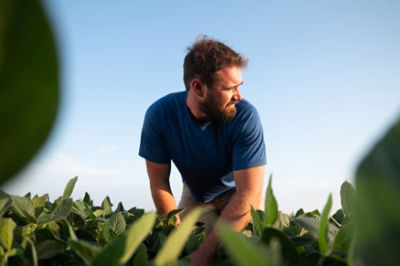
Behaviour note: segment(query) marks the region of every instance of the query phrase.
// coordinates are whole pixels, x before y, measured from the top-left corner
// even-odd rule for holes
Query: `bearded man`
[[[250,206],[259,207],[262,197],[266,155],[262,126],[256,109],[241,96],[240,87],[243,83],[242,76],[242,69],[247,66],[247,59],[219,41],[204,37],[199,39],[189,48],[184,60],[184,83],[187,90],[170,94],[158,100],[149,107],[146,113],[142,131],[139,155],[145,159],[149,178],[152,197],[158,213],[163,214],[178,208],[171,190],[169,179],[172,160],[182,176],[183,188],[179,208],[184,208],[181,219],[196,206],[207,206],[208,211],[199,219],[206,223],[206,238],[197,250],[191,254],[192,265],[211,265],[219,243],[219,237],[211,227],[218,218],[227,222],[237,231],[242,230],[250,220]]]

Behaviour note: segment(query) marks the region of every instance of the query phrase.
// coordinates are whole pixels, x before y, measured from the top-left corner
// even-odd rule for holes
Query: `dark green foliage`
[[[268,223],[264,223],[264,212],[260,210],[255,210],[251,207],[251,213],[253,221],[251,225],[247,227],[241,237],[235,232],[230,231],[226,228],[220,228],[223,238],[223,242],[226,249],[226,254],[224,248],[218,252],[219,259],[217,258],[218,265],[224,265],[228,258],[232,258],[235,263],[239,265],[250,265],[245,262],[251,261],[259,265],[346,265],[349,252],[354,236],[352,217],[350,217],[351,212],[344,213],[341,209],[335,213],[335,217],[329,217],[329,213],[332,205],[332,199],[330,195],[321,215],[321,213],[317,210],[305,213],[303,209],[298,210],[295,215],[289,216],[277,211],[273,211],[277,218],[273,224]],[[275,209],[277,205],[272,190],[271,182],[270,181],[268,187],[269,198],[269,202],[275,202],[270,208]],[[348,203],[348,193],[342,193],[342,197],[347,197],[347,198],[341,201]],[[351,184],[343,184],[350,190]],[[263,250],[264,255],[258,254]],[[347,222],[343,225],[341,222]]]
[[[302,208],[293,215],[289,215],[279,212],[270,179],[266,195],[266,211],[251,209],[252,222],[248,224],[242,233],[233,232],[227,227],[219,227],[222,243],[218,250],[215,265],[356,265],[360,262],[364,265],[391,265],[399,259],[400,214],[398,207],[400,203],[400,190],[398,178],[400,161],[398,157],[400,133],[400,128],[397,124],[364,160],[358,171],[358,190],[354,190],[350,183],[344,182],[341,188],[341,198],[342,208],[330,216],[332,201],[331,195],[322,211],[305,212]],[[47,194],[41,196],[28,194],[23,197],[8,194],[0,190],[0,264],[17,265],[160,265],[168,264],[190,265],[189,254],[195,250],[205,238],[203,223],[195,222],[201,210],[194,211],[190,219],[186,219],[176,228],[177,215],[183,210],[174,210],[167,214],[145,213],[144,209],[134,208],[126,210],[120,202],[114,211],[110,198],[106,197],[100,206],[94,206],[89,194],[85,193],[83,200],[74,201],[70,198],[77,178],[69,180],[62,196],[51,203]]]
[[[89,194],[85,193],[84,199],[73,201],[70,197],[77,180],[76,176],[68,182],[62,196],[53,202],[49,202],[48,194],[41,196],[35,195],[32,199],[30,193],[22,197],[7,194],[7,193],[0,191],[0,210],[3,215],[0,219],[0,265],[4,263],[12,265],[80,265],[84,264],[103,265],[117,265],[121,264],[142,265],[152,261],[162,248],[164,243],[176,229],[174,225],[178,214],[183,210],[175,210],[166,215],[160,215],[156,217],[155,213],[145,213],[143,209],[133,208],[126,212],[121,202],[114,211],[110,198],[106,197],[101,206],[94,206]],[[189,240],[174,240],[172,246],[183,246],[178,250],[180,259],[185,257],[197,248],[204,239],[203,229],[200,224],[192,228],[190,224],[186,224],[187,229],[179,232]],[[166,251],[163,257],[168,260],[170,252]]]

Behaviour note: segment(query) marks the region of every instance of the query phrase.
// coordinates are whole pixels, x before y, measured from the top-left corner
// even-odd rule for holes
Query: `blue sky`
[[[8,193],[23,194],[29,191],[40,194],[49,193],[51,200],[62,194],[64,186],[70,178],[78,174],[79,178],[73,195],[74,199],[82,198],[87,190],[98,205],[108,194],[115,205],[121,200],[127,208],[135,206],[149,210],[153,209],[144,162],[138,155],[141,127],[146,109],[152,102],[168,93],[183,90],[182,64],[186,49],[201,33],[222,41],[249,58],[249,64],[243,75],[242,95],[258,109],[264,128],[268,160],[266,179],[273,173],[273,187],[280,209],[289,213],[301,207],[307,210],[322,209],[330,192],[333,196],[335,209],[340,208],[339,189],[344,180],[352,181],[357,163],[400,113],[400,3],[396,1],[368,1],[359,1],[181,1],[44,1],[57,36],[61,67],[62,103],[57,123],[46,145],[32,163],[21,173],[16,181],[3,187]],[[178,200],[181,192],[180,174],[174,169],[171,176],[172,189]]]

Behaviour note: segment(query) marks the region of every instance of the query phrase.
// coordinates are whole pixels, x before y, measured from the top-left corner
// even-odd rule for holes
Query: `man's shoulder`
[[[181,92],[176,92],[170,93],[160,98],[153,103],[152,103],[148,109],[148,111],[156,111],[154,112],[165,110],[170,110],[178,107],[181,103],[186,97],[186,91],[179,91]]]
[[[251,114],[259,115],[258,114],[258,112],[254,105],[251,104],[248,100],[244,99],[243,99],[236,105],[237,109],[237,116],[240,118],[242,118],[242,116],[247,116]]]
[[[244,99],[243,99],[236,105],[237,109],[237,113],[235,117],[229,124],[229,128],[233,131],[239,130],[241,128],[246,128],[250,129],[256,127],[260,127],[261,125],[261,120],[258,112],[255,106],[253,105],[248,101]]]

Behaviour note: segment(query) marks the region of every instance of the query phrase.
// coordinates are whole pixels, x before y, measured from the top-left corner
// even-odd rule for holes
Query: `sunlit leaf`
[[[278,207],[276,199],[273,193],[272,187],[271,182],[272,184],[272,174],[269,179],[269,180],[266,192],[265,201],[265,209],[264,226],[271,225],[273,225],[276,220],[278,216]]]
[[[118,235],[120,235],[126,228],[126,223],[123,215],[119,212],[110,217],[109,221],[110,223],[110,229]]]
[[[66,199],[70,197],[72,193],[78,178],[77,176],[75,177],[70,180],[69,181],[66,186],[64,190],[64,192],[62,196],[63,199]]]
[[[53,213],[48,214],[44,214],[40,216],[39,215],[38,222],[39,224],[43,224],[45,223],[52,222],[67,218],[71,211],[73,203],[72,199],[68,198],[67,198],[63,200],[62,200],[60,204],[54,209]]]
[[[108,215],[112,213],[112,205],[109,197],[108,196],[106,197],[105,198],[102,203],[102,208],[104,212],[103,214],[106,215]]]
[[[0,191],[0,215],[1,217],[4,213],[12,203],[12,199],[11,198],[8,194],[1,190]]]
[[[32,202],[29,198],[12,195],[11,196],[11,197],[13,201],[12,205],[17,212],[28,221],[31,222],[36,222],[35,215],[35,210]]]
[[[341,203],[343,211],[346,215],[350,216],[354,213],[355,205],[355,191],[353,187],[349,182],[345,181],[341,186],[340,192],[341,198]]]
[[[260,236],[262,235],[263,228],[263,224],[256,210],[251,205],[251,218],[252,216],[253,225],[257,234]]]
[[[188,238],[191,233],[196,222],[204,210],[198,207],[199,208],[194,209],[189,213],[178,227],[170,234],[159,252],[156,257],[154,261],[156,265],[166,265],[172,263],[177,260]]]
[[[319,230],[318,233],[318,242],[321,253],[326,255],[329,251],[330,247],[328,239],[328,233],[329,217],[329,213],[332,206],[332,195],[330,194],[328,198],[328,200],[323,210],[320,220]]]
[[[0,217],[0,243],[8,250],[10,250],[12,246],[13,240],[13,235],[14,237],[13,231],[16,226],[16,223],[12,220],[13,219]]]

